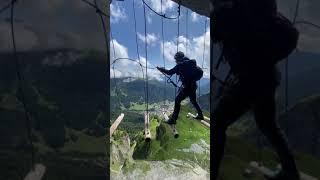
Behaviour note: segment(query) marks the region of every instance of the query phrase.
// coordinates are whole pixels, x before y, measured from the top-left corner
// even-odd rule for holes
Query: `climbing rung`
[[[24,179],[25,180],[41,180],[45,173],[46,169],[46,167],[44,165],[40,164],[36,164],[33,170],[32,170],[28,173]]]
[[[145,131],[144,129],[145,141],[147,142],[151,141],[151,135],[150,128],[149,113],[145,112]]]
[[[311,176],[301,172],[300,173],[301,180],[319,180],[319,179]]]
[[[123,119],[124,115],[122,112],[120,115],[115,121],[110,128],[110,138],[114,132],[117,128],[119,124],[120,124]]]
[[[253,161],[254,162],[250,162],[250,166],[261,173],[264,174],[268,175],[273,173],[274,172],[264,166],[259,165],[257,162]],[[300,176],[301,180],[319,180],[319,179],[306,174],[302,172],[300,172]]]
[[[254,162],[250,162],[250,167],[254,168],[254,169],[259,171],[260,172],[265,175],[272,175],[273,173],[274,172],[269,169],[263,166],[260,166],[257,162],[253,161]]]
[[[203,120],[200,120],[201,123],[210,128],[210,123],[207,122]],[[190,117],[195,118],[196,116],[189,112],[187,115],[187,117]]]
[[[163,115],[166,122],[167,120],[168,122],[169,118],[165,112],[163,112]]]

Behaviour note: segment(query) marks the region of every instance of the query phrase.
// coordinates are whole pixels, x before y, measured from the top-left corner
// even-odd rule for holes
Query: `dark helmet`
[[[183,52],[179,51],[175,54],[175,56],[174,57],[177,63],[180,62],[184,61],[184,57],[185,57]]]

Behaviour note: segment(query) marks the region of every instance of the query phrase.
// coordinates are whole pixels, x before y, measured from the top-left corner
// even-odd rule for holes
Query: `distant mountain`
[[[21,70],[24,76],[23,89],[26,99],[27,106],[31,113],[32,119],[32,127],[43,136],[47,144],[53,147],[62,147],[65,141],[65,127],[81,130],[85,129],[93,135],[101,136],[105,134],[106,124],[104,118],[106,115],[105,110],[107,105],[106,100],[106,62],[104,54],[96,51],[80,51],[69,49],[56,49],[56,50],[24,52],[18,53],[21,63]],[[0,57],[0,105],[1,127],[3,131],[10,134],[19,132],[12,132],[7,123],[14,123],[23,125],[24,119],[21,103],[21,97],[18,90],[18,83],[16,75],[16,69],[13,57],[11,53],[1,53]],[[21,114],[15,118],[14,114]],[[2,128],[9,128],[6,130]],[[13,141],[7,141],[8,143]]]
[[[108,108],[106,88],[107,76],[106,66],[107,62],[105,54],[95,51],[80,51],[69,49],[54,49],[56,50],[19,52],[20,68],[24,78],[22,82],[27,107],[30,113],[31,121],[31,134],[35,155],[35,163],[43,163],[48,170],[45,175],[47,179],[77,179],[82,180],[88,177],[95,180],[105,179],[104,170],[107,163],[106,156],[110,153],[105,150],[105,136],[108,125],[106,110]],[[27,134],[27,126],[22,104],[22,97],[18,90],[17,72],[12,53],[0,53],[0,130],[1,134],[0,143],[0,168],[5,170],[0,174],[0,179],[22,179],[17,174],[22,177],[30,170],[31,150]]]
[[[300,74],[316,68],[320,68],[320,54],[307,52],[299,51],[298,51],[289,56],[288,67],[289,71],[288,72],[291,77],[294,75]],[[285,60],[283,60],[283,61],[279,63],[279,67],[284,67],[285,63]]]
[[[121,99],[122,105],[126,105],[127,108],[130,102],[144,103],[144,92],[145,82],[142,78],[128,77],[115,78],[111,77],[110,82],[110,88],[111,96],[116,97],[118,102]],[[152,103],[167,100],[173,101],[175,97],[175,89],[173,85],[164,81],[154,80],[149,80],[149,102]],[[206,78],[203,78],[197,82],[198,87],[197,92],[197,96],[200,89],[200,91],[200,95],[207,94],[210,89],[210,79]],[[175,75],[170,78],[175,82]],[[177,86],[181,85],[180,81]],[[200,81],[200,88],[199,87],[199,83]],[[116,95],[116,90],[118,91]],[[113,104],[115,103],[110,103]]]
[[[145,100],[145,92],[144,88],[145,86],[145,82],[143,79],[131,78],[112,78],[110,81],[111,102],[110,104],[112,109],[116,110],[122,107],[127,108],[133,103],[143,104]],[[170,101],[174,101],[175,95],[175,88],[170,84],[164,84],[164,81],[149,80],[149,104],[156,103],[166,100]],[[201,97],[205,94],[208,94],[209,90],[209,79],[204,79],[200,83],[201,87],[200,89],[202,93],[199,101],[200,105],[208,111],[209,109],[209,103],[206,97]],[[201,83],[208,83],[203,85]],[[115,113],[119,115],[119,112]],[[198,97],[198,91],[197,94]]]
[[[147,91],[145,89],[145,82],[143,79],[125,78],[111,78],[110,81],[110,94],[111,92],[110,101],[111,109],[117,109],[121,107],[129,108],[131,103],[135,103],[142,104],[145,102],[145,96]],[[165,85],[164,81],[152,80],[148,80],[148,98],[150,104],[155,103],[166,100],[170,101],[174,101],[175,95],[175,89],[173,85],[166,83]]]
[[[286,113],[281,114],[279,120],[282,126],[286,130],[289,141],[292,147],[297,150],[313,155],[320,158],[320,99],[320,95],[313,95],[315,96],[310,96],[301,100],[295,105]]]
[[[198,83],[198,92],[200,89],[200,95],[202,95],[206,94],[210,92],[210,79],[206,78],[202,78],[200,81],[200,87]]]
[[[198,102],[200,106],[202,109],[207,111],[210,112],[210,94],[208,93],[209,94],[202,95],[198,98]]]
[[[289,77],[288,86],[288,106],[292,106],[298,102],[303,98],[310,96],[314,94],[320,93],[320,83],[318,83],[320,80],[320,67],[316,67],[306,70],[306,71],[294,74]],[[284,110],[285,98],[285,82],[283,78],[282,83],[282,84],[278,90],[279,98],[279,107],[282,112]],[[320,62],[320,57],[319,60]]]
[[[289,74],[288,83],[288,106],[292,106],[297,103],[303,98],[310,96],[314,94],[320,93],[320,83],[318,83],[320,76],[320,54],[311,53],[303,52],[298,52],[293,54],[289,57],[288,66],[288,76]],[[281,80],[281,84],[278,90],[279,102],[279,110],[282,111],[284,110],[285,96],[285,73],[284,69],[285,65],[285,60],[279,64],[281,72],[282,70]]]
[[[200,81],[201,86],[202,86],[206,85],[210,83],[210,79],[208,78],[201,78]],[[199,81],[198,82],[199,84]]]
[[[288,103],[290,107],[295,104],[300,100],[305,97],[310,96],[317,93],[320,93],[320,83],[318,83],[320,75],[320,54],[298,51],[289,56],[288,67],[288,99]],[[278,111],[283,111],[285,102],[285,65],[286,61],[284,60],[278,64],[279,69],[281,72],[281,84],[277,91],[277,95],[279,107]],[[225,67],[227,65],[221,65],[220,69],[216,73],[220,78],[224,77],[229,68]],[[257,61],[259,60],[257,57]]]
[[[200,106],[201,109],[206,112],[210,112],[210,94],[208,93],[209,94],[205,94],[198,97],[197,101]],[[192,108],[192,110],[196,111],[195,110],[192,104],[190,103],[192,102],[188,102],[188,107]]]
[[[280,114],[279,119],[280,126],[285,133],[292,148],[297,151],[312,155],[318,158],[320,158],[320,109],[320,95],[315,95],[303,99],[299,101],[296,105],[292,106],[287,113]],[[260,132],[257,129],[251,115],[247,115],[242,124],[247,124],[246,131],[244,134],[245,139],[254,142],[259,143],[259,137],[262,137]],[[263,145],[269,145],[268,141],[264,141]]]

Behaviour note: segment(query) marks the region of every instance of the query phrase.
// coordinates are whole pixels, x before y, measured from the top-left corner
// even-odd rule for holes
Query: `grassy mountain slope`
[[[114,140],[117,142],[113,142],[112,148],[111,168],[116,169],[122,166],[122,170],[119,174],[118,170],[111,170],[114,172],[118,172],[113,174],[113,179],[126,179],[142,177],[159,178],[167,178],[177,176],[176,171],[186,175],[188,174],[190,179],[196,179],[200,177],[209,178],[208,173],[210,169],[209,165],[210,160],[209,156],[210,130],[196,121],[185,116],[190,110],[187,106],[183,106],[181,113],[178,120],[177,129],[179,133],[179,138],[175,139],[168,125],[167,125],[162,122],[162,117],[155,114],[151,115],[151,129],[152,139],[150,143],[144,142],[143,127],[131,138],[132,145],[124,149],[123,145],[118,144],[127,144],[129,135],[124,135],[127,133],[123,130],[119,131],[124,133],[121,138],[115,135]],[[122,165],[116,164],[122,159],[117,157],[128,157],[123,161]],[[132,154],[128,153],[133,146],[134,148]],[[119,155],[120,150],[121,151],[123,155]],[[197,172],[201,174],[197,175],[196,176]],[[116,162],[112,163],[114,159]]]
[[[159,117],[154,116],[151,121],[151,128],[152,140],[150,144],[144,142],[143,136],[142,132],[137,133],[131,148],[134,148],[130,163],[123,163],[123,172],[115,176],[115,179],[134,177],[137,169],[141,170],[143,175],[150,177],[152,173],[158,173],[158,177],[164,176],[162,171],[154,171],[154,163],[160,162],[168,166],[167,172],[168,176],[172,176],[171,171],[183,173],[182,169],[189,169],[189,172],[194,172],[190,169],[195,169],[199,166],[206,171],[210,169],[209,147],[210,143],[210,133],[209,129],[205,127],[198,122],[186,117],[186,113],[191,110],[187,106],[183,106],[178,122],[177,127],[180,135],[178,139],[174,138],[170,128],[164,124],[159,124]],[[260,148],[254,144],[242,138],[236,133],[231,132],[235,129],[228,130],[228,137],[225,156],[221,170],[221,177],[226,180],[232,180],[236,179],[243,180],[248,180],[243,175],[244,171],[248,166],[251,161],[262,161],[264,165],[274,169],[278,162],[275,154],[270,148]],[[306,154],[296,152],[296,157],[299,169],[303,172],[318,178],[319,174],[317,168],[320,164],[320,160]],[[251,179],[258,180],[264,180],[260,175],[254,174]],[[157,165],[158,170],[163,166]],[[181,169],[177,170],[178,165]],[[172,162],[173,159],[178,162]],[[118,141],[123,138],[118,138]]]
[[[156,117],[151,120],[152,121],[151,132],[154,136],[153,137],[153,141],[151,142],[150,153],[145,157],[144,151],[139,151],[139,146],[137,147],[137,151],[135,151],[134,157],[138,158],[142,158],[150,160],[164,160],[174,158],[191,158],[189,154],[185,152],[181,152],[181,149],[191,148],[189,147],[193,144],[201,143],[202,142],[208,144],[210,143],[210,130],[198,122],[190,118],[186,117],[187,113],[191,110],[186,107],[184,107],[181,112],[177,121],[177,125],[176,127],[179,133],[179,138],[176,139],[174,138],[170,128],[165,124],[161,122],[163,117]],[[143,145],[144,143],[141,141]]]
[[[25,78],[23,82],[23,91],[26,97],[27,106],[30,112],[31,120],[31,131],[35,149],[35,161],[43,163],[47,168],[46,179],[86,179],[85,177],[92,176],[92,179],[105,179],[104,171],[106,160],[105,136],[107,127],[105,110],[107,106],[106,100],[105,57],[102,53],[94,51],[77,51],[69,49],[56,49],[56,50],[24,52],[18,54],[22,63],[21,68]],[[21,97],[18,91],[18,84],[13,58],[10,53],[1,53],[0,70],[1,75],[0,80],[0,129],[2,136],[1,140],[0,163],[1,169],[6,169],[5,173],[2,173],[0,179],[21,179],[13,174],[19,174],[21,178],[30,170],[31,150],[28,144],[24,112],[22,106]]]

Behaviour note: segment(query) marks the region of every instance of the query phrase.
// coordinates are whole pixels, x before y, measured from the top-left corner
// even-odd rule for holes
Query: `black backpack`
[[[264,43],[265,47],[262,44],[263,51],[260,56],[264,56],[272,61],[271,63],[275,64],[276,63],[288,57],[296,48],[298,43],[299,37],[299,32],[292,22],[284,16],[282,14],[278,13],[277,15],[273,17],[271,21],[266,25],[270,25],[270,28],[266,27],[259,36],[259,34],[257,34],[259,39],[261,39],[262,43]]]
[[[183,66],[181,74],[184,79],[190,81],[196,81],[200,80],[203,76],[203,70],[196,64],[196,60],[192,59],[190,60],[186,60],[183,62]]]
[[[235,5],[231,8],[221,8],[220,11],[213,12],[212,15],[215,21],[215,26],[213,26],[213,42],[223,42],[227,39],[234,42],[235,46],[246,56],[248,57],[252,56],[265,61],[261,64],[275,64],[290,55],[290,54],[297,46],[299,36],[299,32],[289,20],[281,14],[276,12],[275,1],[264,1],[267,10],[262,11],[264,7],[257,7],[262,1],[258,3],[252,0],[232,0]],[[257,9],[261,11],[260,13]]]

